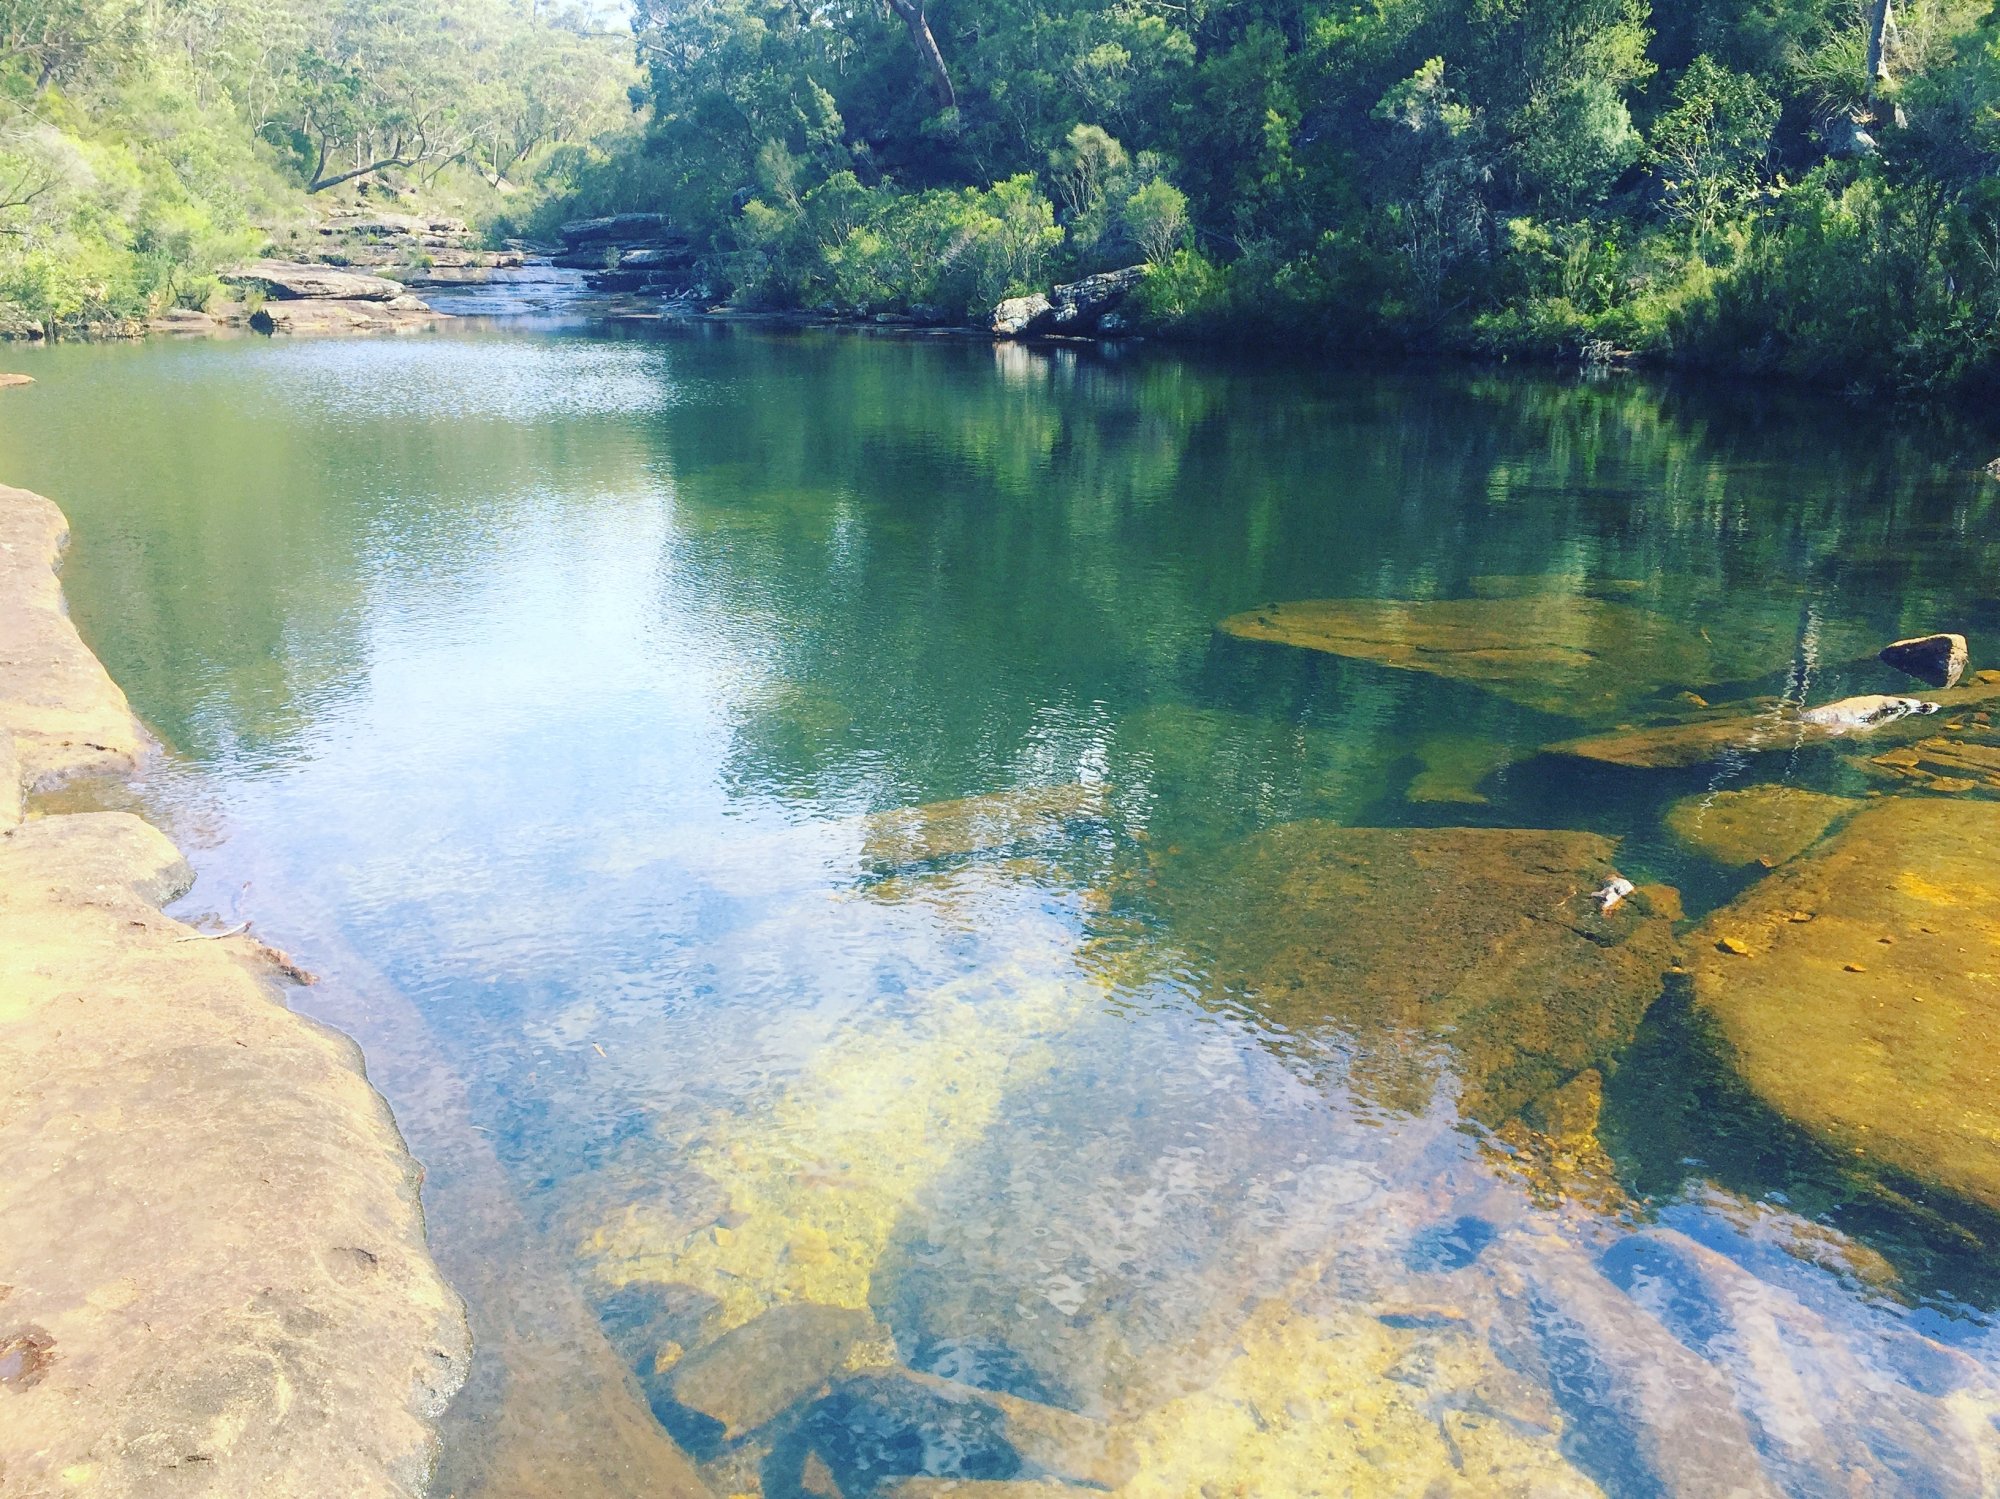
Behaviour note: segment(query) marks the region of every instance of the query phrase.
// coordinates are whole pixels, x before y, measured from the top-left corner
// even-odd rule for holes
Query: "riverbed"
[[[56,499],[74,530],[63,582],[79,629],[168,751],[128,794],[185,849],[200,878],[175,913],[218,930],[243,922],[316,978],[293,1002],[355,1036],[419,1159],[437,1257],[468,1302],[479,1351],[449,1428],[439,1493],[925,1494],[921,1479],[1028,1480],[1135,1495],[1967,1493],[2000,1489],[2000,1277],[1978,1144],[1894,1130],[1952,1107],[1950,1063],[1995,1039],[1972,962],[1921,960],[1924,939],[2000,932],[2000,894],[1951,844],[1997,805],[1979,777],[1995,683],[1932,691],[1874,660],[1883,643],[1940,628],[1969,636],[1974,670],[2000,663],[1999,483],[1978,473],[2000,436],[1948,420],[1882,425],[1816,397],[1468,371],[1392,372],[711,324],[465,321],[416,338],[68,346],[16,356],[35,382],[0,403],[0,475]],[[1591,747],[1644,728],[1773,723],[1854,692],[1925,695],[1943,714],[1829,741],[1724,733],[1696,758],[1647,765]],[[1883,995],[1809,985],[1815,1007],[1895,1006],[1861,1039],[1807,1030],[1758,1061],[1785,977],[1820,964]],[[1934,901],[1941,925],[1840,892],[1857,864]]]

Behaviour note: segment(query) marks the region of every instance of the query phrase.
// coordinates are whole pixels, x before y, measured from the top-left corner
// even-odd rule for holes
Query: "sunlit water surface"
[[[421,1159],[434,1240],[480,1334],[479,1372],[450,1419],[441,1493],[670,1492],[669,1430],[718,1493],[893,1495],[908,1476],[1057,1479],[1139,1495],[1973,1493],[2000,1485],[2000,1264],[1951,1208],[1880,1191],[1748,1101],[1669,992],[1525,1095],[1496,1089],[1519,1027],[1383,1017],[1382,974],[1419,975],[1462,911],[1386,882],[1367,891],[1377,967],[1332,965],[1281,991],[1258,977],[1275,935],[1314,951],[1313,869],[1285,862],[1330,834],[1277,826],[1575,828],[1614,837],[1621,874],[1675,886],[1696,918],[1748,883],[1665,830],[1673,799],[1766,778],[1864,790],[1845,760],[1616,774],[1536,753],[1585,723],[1471,684],[1218,634],[1220,619],[1275,599],[1615,596],[1677,625],[1772,645],[1773,670],[1732,688],[1814,699],[1884,688],[1875,645],[1947,621],[2000,641],[2000,545],[1977,432],[1871,426],[1846,409],[1734,390],[1700,399],[1629,381],[1360,374],[848,335],[470,325],[411,339],[76,347],[14,357],[39,383],[0,399],[0,470],[72,517],[67,591],[82,630],[171,752],[138,788],[200,869],[186,920],[245,921],[321,978],[292,1001],[356,1035]]]

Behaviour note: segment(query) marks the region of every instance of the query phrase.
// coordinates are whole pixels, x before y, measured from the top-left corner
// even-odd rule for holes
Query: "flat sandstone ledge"
[[[130,770],[147,743],[119,691],[69,625],[53,575],[65,528],[53,504],[22,490],[0,488],[0,1058],[0,1486],[0,1499],[71,1495],[386,1496],[422,1493],[435,1459],[434,1421],[464,1379],[470,1347],[461,1306],[429,1257],[419,1202],[420,1174],[351,1042],[285,1007],[253,967],[262,951],[253,939],[201,940],[159,910],[192,876],[161,832],[126,812],[23,818],[23,792],[77,773]]]

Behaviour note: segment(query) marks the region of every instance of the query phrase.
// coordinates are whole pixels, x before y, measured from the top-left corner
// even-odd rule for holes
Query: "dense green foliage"
[[[0,0],[0,326],[16,331],[112,326],[173,304],[199,306],[215,292],[214,272],[303,216],[309,194],[366,191],[388,205],[414,191],[430,206],[481,209],[535,175],[558,150],[624,118],[630,43],[577,13],[543,14],[508,0]]]
[[[619,169],[650,206],[672,211],[711,248],[711,275],[743,302],[980,314],[997,294],[1144,258],[1154,321],[1190,334],[1571,355],[1618,348],[1869,387],[1940,388],[1993,379],[2000,301],[2000,30],[1979,0],[1697,0],[1651,9],[1643,0],[932,0],[931,7],[813,6],[782,0],[639,0],[636,25],[649,109],[645,160]],[[640,206],[599,190],[590,207]]]

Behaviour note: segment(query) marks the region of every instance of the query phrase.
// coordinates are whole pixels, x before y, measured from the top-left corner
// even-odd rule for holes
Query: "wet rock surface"
[[[461,1309],[426,1250],[416,1168],[350,1042],[288,1010],[264,982],[263,949],[249,937],[205,941],[157,909],[192,878],[166,836],[129,813],[107,812],[34,817],[0,836],[0,1047],[7,1055],[0,1125],[0,1493],[26,1495],[414,1495],[423,1492],[435,1457],[434,1423],[465,1374],[469,1346]],[[53,505],[22,491],[0,489],[0,745],[26,781],[129,765],[141,739],[122,698],[62,616],[51,573],[63,524]]]
[[[1586,832],[1495,829],[1367,829],[1308,822],[1282,826],[1248,840],[1221,868],[1201,876],[1202,895],[1229,890],[1234,916],[1212,936],[1216,983],[1292,1030],[1340,1035],[1354,1051],[1352,1080],[1368,1095],[1418,1113],[1442,1075],[1459,1080],[1459,1106],[1469,1117],[1496,1124],[1625,1045],[1661,988],[1672,945],[1670,923],[1641,892],[1604,913],[1590,897],[1613,874],[1614,843]]]
[[[1672,689],[1755,674],[1779,663],[1766,650],[1726,635],[1720,642],[1643,608],[1586,596],[1532,595],[1434,601],[1339,599],[1275,603],[1222,620],[1222,632],[1239,638],[1284,644],[1477,685],[1539,711],[1576,718],[1613,713],[1631,702]]]
[[[1937,733],[1940,712],[1947,722],[1956,714],[1985,712],[2000,705],[2000,674],[1979,673],[1971,682],[1930,699],[1857,698],[1803,712],[1775,698],[1746,700],[1620,727],[1547,746],[1549,753],[1637,769],[1684,768],[1738,758],[1823,746],[1882,747]],[[1879,705],[1886,702],[1923,702],[1925,710],[1878,713],[1855,704]]]
[[[1858,808],[1859,802],[1781,783],[1711,792],[1678,800],[1666,810],[1666,827],[1684,844],[1726,866],[1776,865],[1806,850],[1840,819]]]
[[[1994,976],[2000,973],[2000,890],[1992,854],[2000,834],[2000,804],[1893,797],[1869,806],[1819,849],[1788,864],[1707,919],[1688,941],[1695,1002],[1714,1022],[1746,1084],[1768,1105],[1859,1165],[2000,1213],[2000,1013]]]

